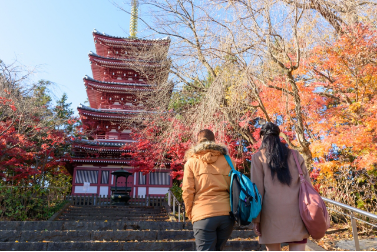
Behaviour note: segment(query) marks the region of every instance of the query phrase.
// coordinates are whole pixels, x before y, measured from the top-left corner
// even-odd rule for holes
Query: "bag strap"
[[[230,177],[231,172],[234,171],[235,171],[233,164],[230,157],[228,156],[230,155],[224,155],[225,158],[232,170],[231,171],[229,174]]]
[[[294,157],[296,165],[298,169],[300,177],[302,178],[303,176],[303,172],[300,165],[295,151],[291,150],[293,151],[291,151]]]
[[[230,177],[232,173],[234,171],[235,171],[233,164],[231,161],[231,157],[230,159],[229,155],[224,155],[226,160],[231,168],[231,170],[229,174]],[[253,183],[253,188],[256,202],[257,200],[258,202],[257,192],[256,194],[256,190],[255,186],[256,187],[255,183]],[[243,192],[247,197],[251,197],[253,198],[248,192],[241,187],[241,191],[243,191]]]

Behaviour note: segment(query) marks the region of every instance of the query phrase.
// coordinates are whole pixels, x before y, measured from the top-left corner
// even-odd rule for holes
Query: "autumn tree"
[[[0,156],[2,184],[9,185],[23,185],[38,184],[42,186],[48,185],[48,181],[47,176],[51,178],[51,174],[57,174],[62,173],[68,175],[64,168],[64,164],[60,162],[61,157],[68,154],[70,127],[76,122],[72,116],[72,112],[69,108],[69,104],[66,104],[66,96],[65,94],[55,107],[48,92],[49,87],[52,83],[48,81],[40,81],[36,83],[29,82],[28,78],[31,73],[25,73],[19,67],[11,68],[13,66],[1,63],[0,84],[0,95],[2,102],[0,110],[1,118],[0,125],[1,129],[0,140],[1,145],[0,150]]]
[[[185,1],[154,0],[141,3],[150,8],[153,25],[140,18],[154,34],[171,36],[172,44],[169,54],[172,60],[170,80],[174,85],[174,91],[170,101],[173,117],[189,127],[193,143],[197,131],[208,126],[220,136],[220,141],[225,143],[228,135],[248,162],[258,147],[259,127],[268,120],[278,124],[282,130],[281,136],[291,148],[299,151],[304,157],[309,169],[316,168],[312,173],[318,178],[328,172],[332,176],[333,172],[349,165],[360,168],[375,169],[374,132],[370,125],[374,125],[373,85],[374,73],[373,25],[375,21],[376,7],[374,1],[336,1],[287,0],[275,1],[268,0],[208,1]],[[164,125],[163,135],[181,134],[165,120],[156,119],[157,124]],[[154,108],[162,107],[156,102]],[[356,43],[361,46],[352,46]]]

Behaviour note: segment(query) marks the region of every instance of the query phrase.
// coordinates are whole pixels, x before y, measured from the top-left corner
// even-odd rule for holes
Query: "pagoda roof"
[[[119,59],[121,58],[116,58],[106,57],[99,55],[92,51],[89,51],[89,56],[93,56],[99,58],[98,60],[102,60],[101,59],[109,61],[113,61],[117,63],[125,63],[136,64],[138,63],[143,64],[141,63],[147,64],[160,63],[161,61],[144,60],[139,58],[125,58]]]
[[[86,80],[97,83],[102,84],[114,85],[123,86],[136,87],[134,86],[147,87],[152,87],[156,85],[154,84],[137,83],[119,82],[112,82],[100,81],[93,78],[87,75],[85,75],[83,79]]]
[[[84,76],[84,81],[86,88],[86,90],[91,107],[96,108],[100,106],[102,94],[104,93],[127,94],[140,94],[140,92],[151,92],[153,89],[153,85],[148,84],[130,83],[103,82],[94,79],[88,76]]]
[[[127,160],[123,158],[100,158],[80,157],[74,157],[74,156],[70,158],[63,158],[62,161],[69,162],[76,162],[95,163],[106,163],[113,164],[111,163],[122,164],[129,164],[132,162],[129,160]]]
[[[133,38],[129,38],[113,36],[109,35],[105,33],[101,33],[96,30],[93,31],[93,36],[95,44],[96,52],[100,55],[107,56],[109,48],[116,49],[121,49],[129,48],[126,50],[133,50],[133,48],[144,49],[149,50],[153,50],[154,47],[165,48],[166,53],[170,44],[170,38],[168,37],[163,38],[159,39],[151,39]],[[117,55],[123,58],[131,55]]]
[[[83,110],[92,111],[92,112],[108,114],[114,114],[125,115],[129,115],[143,113],[156,113],[152,111],[136,110],[106,110],[93,108],[86,106],[82,104],[81,104],[76,108]]]
[[[126,110],[128,111],[123,110],[119,111],[120,110],[107,110],[97,109],[85,106],[81,104],[77,108],[79,112],[79,114],[83,116],[90,117],[90,119],[96,120],[107,121],[123,121],[126,119],[136,119],[140,114],[147,113],[155,113],[153,112],[141,110]],[[138,119],[144,119],[144,117],[142,117]],[[85,123],[84,121],[83,119],[83,123]]]
[[[115,36],[104,33],[99,32],[98,30],[94,29],[93,31],[93,35],[98,35],[105,39],[107,39],[111,41],[111,42],[115,42],[122,43],[126,44],[126,43],[138,45],[138,44],[143,45],[145,45],[145,42],[154,43],[162,42],[167,43],[165,42],[170,42],[170,38],[168,37],[160,38],[156,39],[152,39],[136,38]]]
[[[101,79],[104,69],[126,69],[124,70],[133,69],[140,70],[140,68],[157,68],[162,66],[161,61],[147,61],[139,59],[121,59],[105,57],[98,55],[93,52],[89,52],[89,59],[91,63],[92,70],[94,78],[98,80]]]

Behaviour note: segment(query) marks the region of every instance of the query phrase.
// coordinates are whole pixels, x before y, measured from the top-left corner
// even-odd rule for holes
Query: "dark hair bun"
[[[280,131],[279,127],[275,124],[270,122],[267,122],[267,123],[263,125],[260,132],[260,136],[264,136],[269,135],[279,136]]]

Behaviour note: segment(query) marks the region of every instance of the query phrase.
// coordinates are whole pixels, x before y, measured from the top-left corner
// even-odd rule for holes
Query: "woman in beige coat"
[[[263,199],[262,211],[254,221],[254,231],[259,237],[259,242],[266,245],[267,250],[281,250],[281,243],[288,243],[290,250],[303,251],[309,235],[300,216],[299,207],[299,192],[300,182],[299,173],[292,152],[296,150],[289,149],[283,144],[280,141],[279,135],[280,131],[278,126],[272,123],[266,123],[262,128],[260,134],[263,138],[260,150],[252,156],[251,179],[256,185]],[[297,155],[306,180],[310,181],[303,157],[298,152]]]

